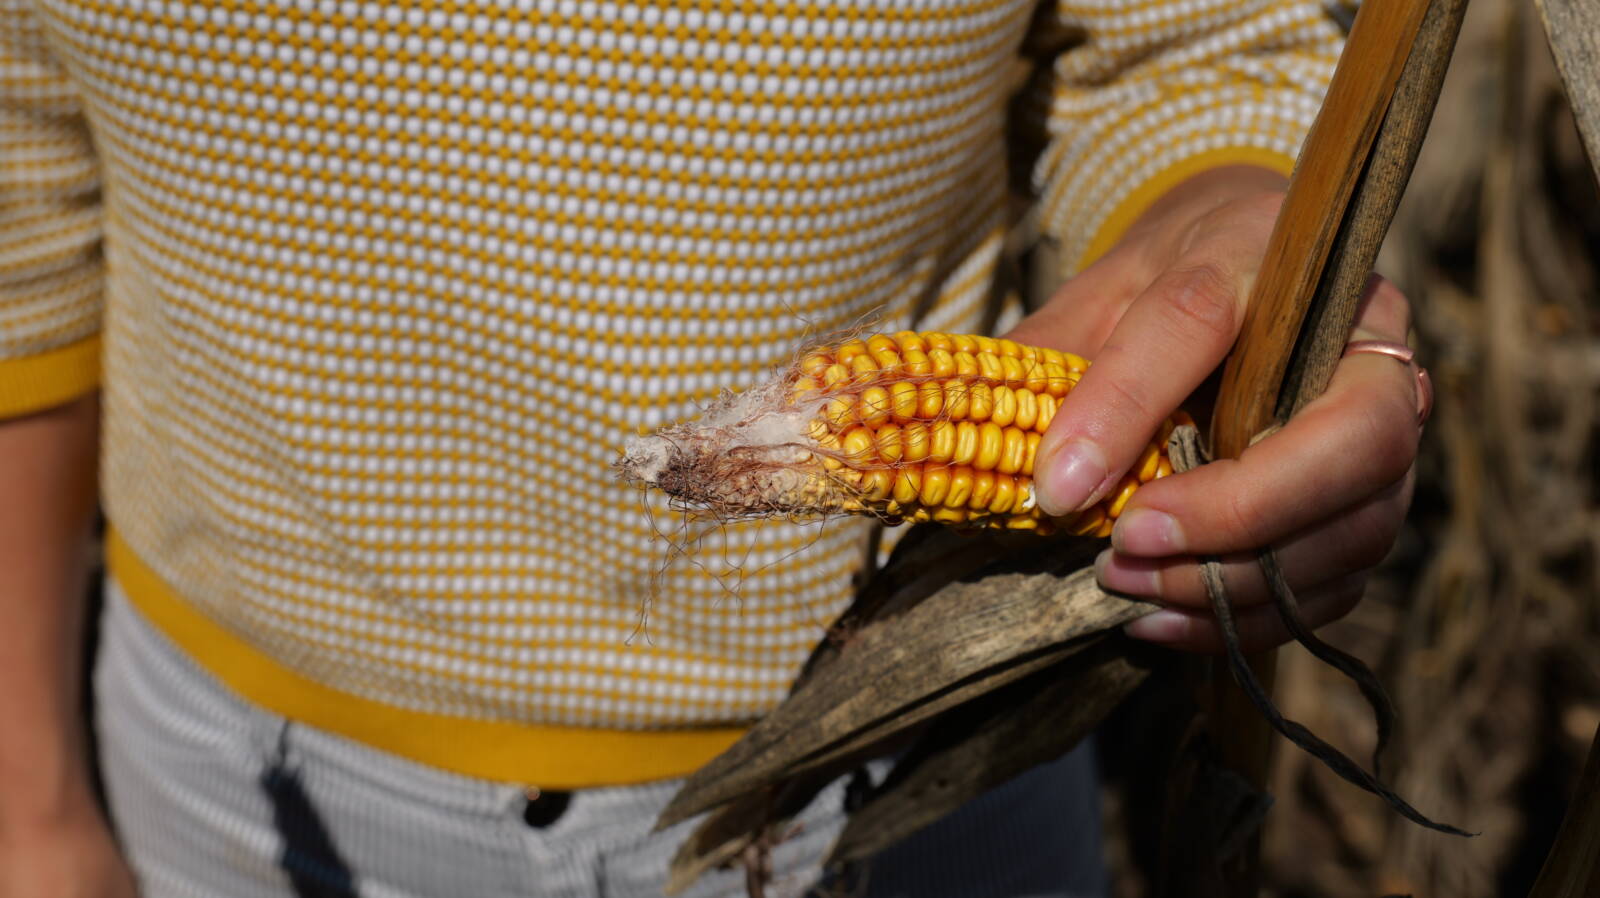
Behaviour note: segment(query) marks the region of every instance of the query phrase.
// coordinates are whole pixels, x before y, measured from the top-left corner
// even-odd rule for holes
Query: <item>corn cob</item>
[[[722,400],[698,420],[631,443],[619,467],[632,480],[663,488],[683,505],[724,516],[828,514],[838,512],[871,514],[889,523],[935,521],[961,526],[1069,532],[1104,537],[1138,486],[1172,472],[1164,447],[1173,427],[1190,421],[1181,411],[1165,423],[1120,485],[1097,506],[1062,519],[1045,516],[1034,501],[1032,478],[1036,450],[1059,405],[1089,366],[1080,356],[988,337],[904,331],[868,336],[810,350],[774,383]]]

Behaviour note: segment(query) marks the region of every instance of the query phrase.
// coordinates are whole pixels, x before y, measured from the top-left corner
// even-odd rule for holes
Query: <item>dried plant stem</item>
[[[1529,898],[1586,898],[1600,893],[1600,730],[1597,730],[1574,800],[1552,851]]]

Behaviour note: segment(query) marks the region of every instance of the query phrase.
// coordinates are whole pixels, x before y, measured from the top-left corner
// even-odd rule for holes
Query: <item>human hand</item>
[[[62,819],[30,826],[8,827],[0,831],[0,898],[36,898],[41,895],[56,898],[136,898],[137,892],[132,875],[105,823],[96,809],[88,805]]]
[[[1097,577],[1105,588],[1168,606],[1127,626],[1134,637],[1187,650],[1220,652],[1221,637],[1201,583],[1196,555],[1220,555],[1243,649],[1253,652],[1288,640],[1254,556],[1259,547],[1273,546],[1309,625],[1319,626],[1347,614],[1362,595],[1368,571],[1386,555],[1409,507],[1418,439],[1418,385],[1411,367],[1371,353],[1343,358],[1327,391],[1279,431],[1253,445],[1238,460],[1225,460],[1147,484],[1137,491],[1115,525],[1111,547],[1096,560]],[[1239,333],[1246,303],[1283,195],[1283,178],[1262,168],[1215,169],[1181,184],[1143,216],[1112,251],[1061,288],[1049,302],[1007,335],[1017,341],[1079,352],[1095,362],[1062,405],[1041,443],[1035,468],[1038,503],[1048,513],[1066,513],[1097,501],[1119,481],[1159,426],[1222,362]],[[1372,279],[1351,338],[1405,342],[1410,313],[1404,297],[1387,281]]]

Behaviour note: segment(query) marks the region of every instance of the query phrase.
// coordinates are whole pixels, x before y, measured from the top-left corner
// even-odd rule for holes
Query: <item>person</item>
[[[1050,512],[1077,508],[1107,491],[1153,431],[1229,351],[1294,157],[1342,46],[1341,8],[1315,0],[774,2],[239,3],[0,0],[0,616],[0,896],[655,895],[682,829],[648,832],[673,786],[774,705],[851,590],[866,524],[737,523],[711,534],[697,558],[676,562],[655,528],[666,507],[625,489],[609,470],[624,436],[686,417],[718,390],[752,384],[814,336],[861,322],[961,333],[995,320],[1015,338],[1096,358],[1041,447],[1038,501]],[[1417,441],[1415,376],[1393,360],[1360,353],[1342,361],[1328,394],[1240,459],[1160,481],[1138,492],[1097,566],[1106,586],[1166,603],[1129,631],[1180,650],[1216,649],[1192,557],[1223,554],[1249,647],[1282,642],[1248,551],[1274,545],[1314,624],[1346,614],[1404,517]],[[1101,890],[1091,767],[1080,751],[873,866],[872,894],[1091,894]],[[97,504],[104,508],[109,573],[94,687],[109,823],[97,808],[76,703],[87,549]],[[1005,280],[1015,178],[1030,188],[1033,220],[1075,274],[1039,311],[1018,320]],[[804,890],[844,812],[834,786],[777,852],[775,889]],[[1355,337],[1403,342],[1409,312],[1395,288],[1376,280]],[[708,876],[692,894],[737,894],[732,873]]]

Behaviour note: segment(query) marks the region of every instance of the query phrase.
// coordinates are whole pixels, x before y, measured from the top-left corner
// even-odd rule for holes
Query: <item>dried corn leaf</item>
[[[832,851],[830,863],[865,859],[959,808],[964,803],[1038,765],[1056,759],[1074,747],[1150,674],[1151,666],[1131,651],[1123,637],[1098,638],[1098,646],[1047,668],[940,718],[893,770],[871,799],[852,815]]]
[[[665,810],[658,824],[665,826],[879,743],[948,709],[1044,667],[1082,648],[1071,641],[1117,626],[1150,611],[1150,606],[1101,591],[1086,564],[1098,546],[1082,541],[986,541],[963,553],[956,544],[975,537],[951,537],[953,553],[940,557],[928,543],[892,560],[881,576],[913,596],[927,589],[926,597],[910,604],[893,590],[875,600],[899,613],[859,622],[829,651],[829,662],[808,665],[808,675],[785,702],[730,749],[695,773]]]
[[[1592,160],[1600,160],[1600,8],[1590,0],[1535,0],[1579,130]]]

